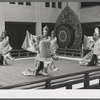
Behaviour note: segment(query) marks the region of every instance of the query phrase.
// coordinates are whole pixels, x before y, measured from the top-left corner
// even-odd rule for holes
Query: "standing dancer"
[[[48,28],[46,25],[43,29],[43,35],[39,43],[39,54],[37,54],[36,59],[36,61],[39,63],[35,65],[37,66],[34,74],[35,75],[37,75],[41,70],[43,75],[48,75],[48,71],[47,73],[48,67],[51,67],[52,70],[55,71],[59,70],[59,68],[56,68],[54,65],[53,59],[54,51],[52,46],[51,45],[51,39],[48,35]]]
[[[47,74],[48,76],[48,67],[51,67],[52,70],[55,71],[59,70],[59,68],[57,68],[54,66],[53,57],[52,58],[53,54],[53,50],[50,45],[51,45],[51,40],[49,36],[48,35],[48,28],[46,25],[43,29],[43,36],[36,36],[35,40],[36,44],[37,44],[39,45],[35,47],[38,47],[35,49],[39,52],[37,52],[37,56],[36,56],[34,61],[35,65],[35,66],[34,70],[32,70],[29,68],[25,69],[27,70],[21,73],[24,75],[35,75],[33,76],[37,75],[41,70],[41,74],[46,76]]]
[[[55,35],[55,32],[53,30],[51,33],[51,48],[53,49],[54,57],[53,55],[54,59],[57,59],[58,58],[57,53],[58,46],[57,43],[57,39]]]

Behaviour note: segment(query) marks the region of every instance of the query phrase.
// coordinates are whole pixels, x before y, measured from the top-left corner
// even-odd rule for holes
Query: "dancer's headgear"
[[[55,32],[56,31],[52,30],[51,34],[55,34]]]
[[[44,29],[42,30],[47,32],[49,30],[47,26],[47,25],[43,28]]]
[[[95,28],[94,32],[95,30],[95,33],[99,33],[99,28]]]

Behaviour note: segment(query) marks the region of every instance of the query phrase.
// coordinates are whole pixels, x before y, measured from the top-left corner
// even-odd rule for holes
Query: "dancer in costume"
[[[95,42],[94,43],[93,51],[93,55],[90,61],[90,63],[89,61],[87,65],[89,66],[93,66],[97,65],[98,59],[99,54],[100,56],[100,32],[98,28],[96,28],[95,31],[94,35],[93,33],[93,38]]]
[[[53,49],[54,57],[53,55],[54,59],[57,59],[58,58],[57,53],[58,46],[57,43],[57,39],[55,35],[55,32],[53,30],[51,33],[51,48]]]
[[[48,70],[49,66],[53,71],[56,71],[60,69],[58,67],[57,69],[54,65],[53,59],[52,54],[53,56],[53,50],[50,45],[51,45],[51,40],[49,36],[48,38],[48,28],[46,25],[43,29],[43,36],[36,36],[35,41],[35,43],[36,41],[38,45],[36,50],[39,52],[37,52],[37,56],[36,56],[34,61],[35,65],[35,67],[32,71],[30,68],[25,69],[27,70],[21,73],[24,75],[26,74],[27,75],[35,75],[33,76],[37,75],[41,70],[41,74],[44,75],[48,75]]]
[[[35,71],[34,75],[36,75],[40,72],[38,71],[42,71],[43,76],[44,75],[48,75],[48,71],[47,73],[49,67],[54,71],[60,70],[58,69],[60,68],[56,68],[54,64],[53,58],[54,56],[54,49],[51,45],[51,39],[48,35],[48,28],[46,25],[43,29],[43,36],[40,41],[39,44],[39,54],[37,54],[36,59],[37,62],[39,62],[35,65],[39,67],[36,67],[36,71]]]
[[[86,55],[80,62],[81,65],[83,61],[84,65],[90,66],[94,66],[97,65],[98,59],[99,54],[100,56],[100,33],[98,28],[95,28],[93,35],[94,43],[92,51],[88,52],[90,53]],[[88,61],[85,60],[89,59]],[[90,54],[90,55],[89,56],[89,54]],[[89,58],[90,56],[90,59]],[[86,61],[86,62],[85,63],[85,61]]]
[[[8,59],[9,60],[13,61],[14,59],[15,58],[11,56],[10,52],[12,49],[12,48],[9,43],[9,37],[5,35],[7,35],[7,34],[5,30],[4,33],[3,31],[0,37],[0,52],[4,58],[4,64],[8,65],[7,64]]]

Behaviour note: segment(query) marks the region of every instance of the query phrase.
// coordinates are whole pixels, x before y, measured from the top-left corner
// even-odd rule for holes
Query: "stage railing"
[[[31,52],[21,49],[16,49],[11,51],[11,55],[17,58],[18,56],[18,58],[23,57],[28,57],[35,56],[37,54],[32,52]]]
[[[59,55],[62,55],[75,57],[81,57],[82,51],[81,49],[71,49],[59,48],[57,52]]]
[[[76,57],[80,57],[81,55],[81,50],[73,49],[69,49],[59,48],[57,52],[59,54],[57,55],[69,56]],[[35,56],[36,54],[22,49],[14,49],[16,50],[12,50],[11,53],[12,56],[20,58],[21,57],[26,57]]]
[[[83,87],[77,88],[80,89],[94,89],[92,88],[97,89],[99,89],[100,87],[100,68],[96,69],[94,69],[87,71],[79,72],[71,74],[58,76],[45,79],[44,79],[37,81],[33,81],[29,82],[21,83],[15,85],[7,86],[1,86],[0,89],[56,89],[64,87],[66,87],[66,89],[73,89],[73,85],[81,83],[83,83]],[[99,83],[94,84],[90,85],[90,83],[93,79],[94,80],[97,79],[99,80]]]

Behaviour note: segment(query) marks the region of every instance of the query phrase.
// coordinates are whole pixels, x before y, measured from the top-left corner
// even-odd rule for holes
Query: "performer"
[[[95,33],[93,34],[93,38],[95,42],[94,43],[93,51],[93,55],[90,62],[89,61],[87,65],[90,66],[92,66],[97,65],[98,59],[99,54],[100,56],[100,32],[98,28],[95,28]]]
[[[7,34],[5,30],[4,33],[3,31],[0,37],[0,55],[1,53],[4,59],[4,64],[8,65],[7,64],[8,59],[9,60],[13,61],[14,59],[15,58],[11,56],[10,52],[12,49],[12,48],[9,43],[9,37],[5,35],[7,35]]]
[[[43,29],[43,36],[40,41],[39,46],[39,53],[36,58],[39,62],[40,60],[40,63],[38,63],[39,65],[36,70],[34,74],[35,75],[37,75],[39,71],[43,70],[42,71],[43,76],[44,75],[48,75],[47,71],[48,67],[53,67],[51,68],[54,72],[55,71],[59,70],[59,68],[56,68],[54,65],[53,59],[54,51],[53,47],[51,45],[51,39],[48,35],[48,28],[46,25]],[[40,67],[41,66],[43,67]]]
[[[23,75],[29,75],[29,74],[26,73],[30,73],[30,75],[33,75],[35,76],[36,75],[40,72],[41,72],[41,74],[46,76],[47,74],[48,76],[48,68],[53,67],[51,68],[54,72],[55,71],[59,70],[59,68],[56,68],[54,65],[53,59],[52,54],[53,56],[53,50],[50,45],[51,45],[51,41],[50,43],[51,40],[49,36],[48,35],[48,28],[46,25],[43,29],[43,36],[36,36],[35,41],[39,42],[38,43],[38,47],[37,45],[38,49],[36,50],[38,50],[37,55],[35,58],[34,62],[35,64],[35,69],[34,67],[33,71],[29,68],[27,68],[25,72],[22,72]]]
[[[51,48],[53,49],[54,57],[53,55],[54,59],[57,59],[58,58],[57,53],[58,46],[57,43],[57,39],[55,35],[55,32],[53,30],[51,33]]]
[[[0,65],[3,65],[4,58],[0,52]],[[2,33],[1,31],[0,38],[0,43],[2,40]],[[0,45],[0,47],[1,47],[1,46]]]
[[[94,43],[93,48],[91,52],[88,52],[90,53],[86,55],[83,59],[83,61],[85,65],[89,66],[93,66],[97,65],[98,59],[99,54],[100,56],[100,33],[98,28],[95,28],[93,35]],[[84,62],[85,60],[89,59],[87,62]],[[82,61],[81,59],[81,61],[80,64]],[[90,60],[89,58],[90,56]],[[89,56],[89,54],[90,54],[90,55]]]

